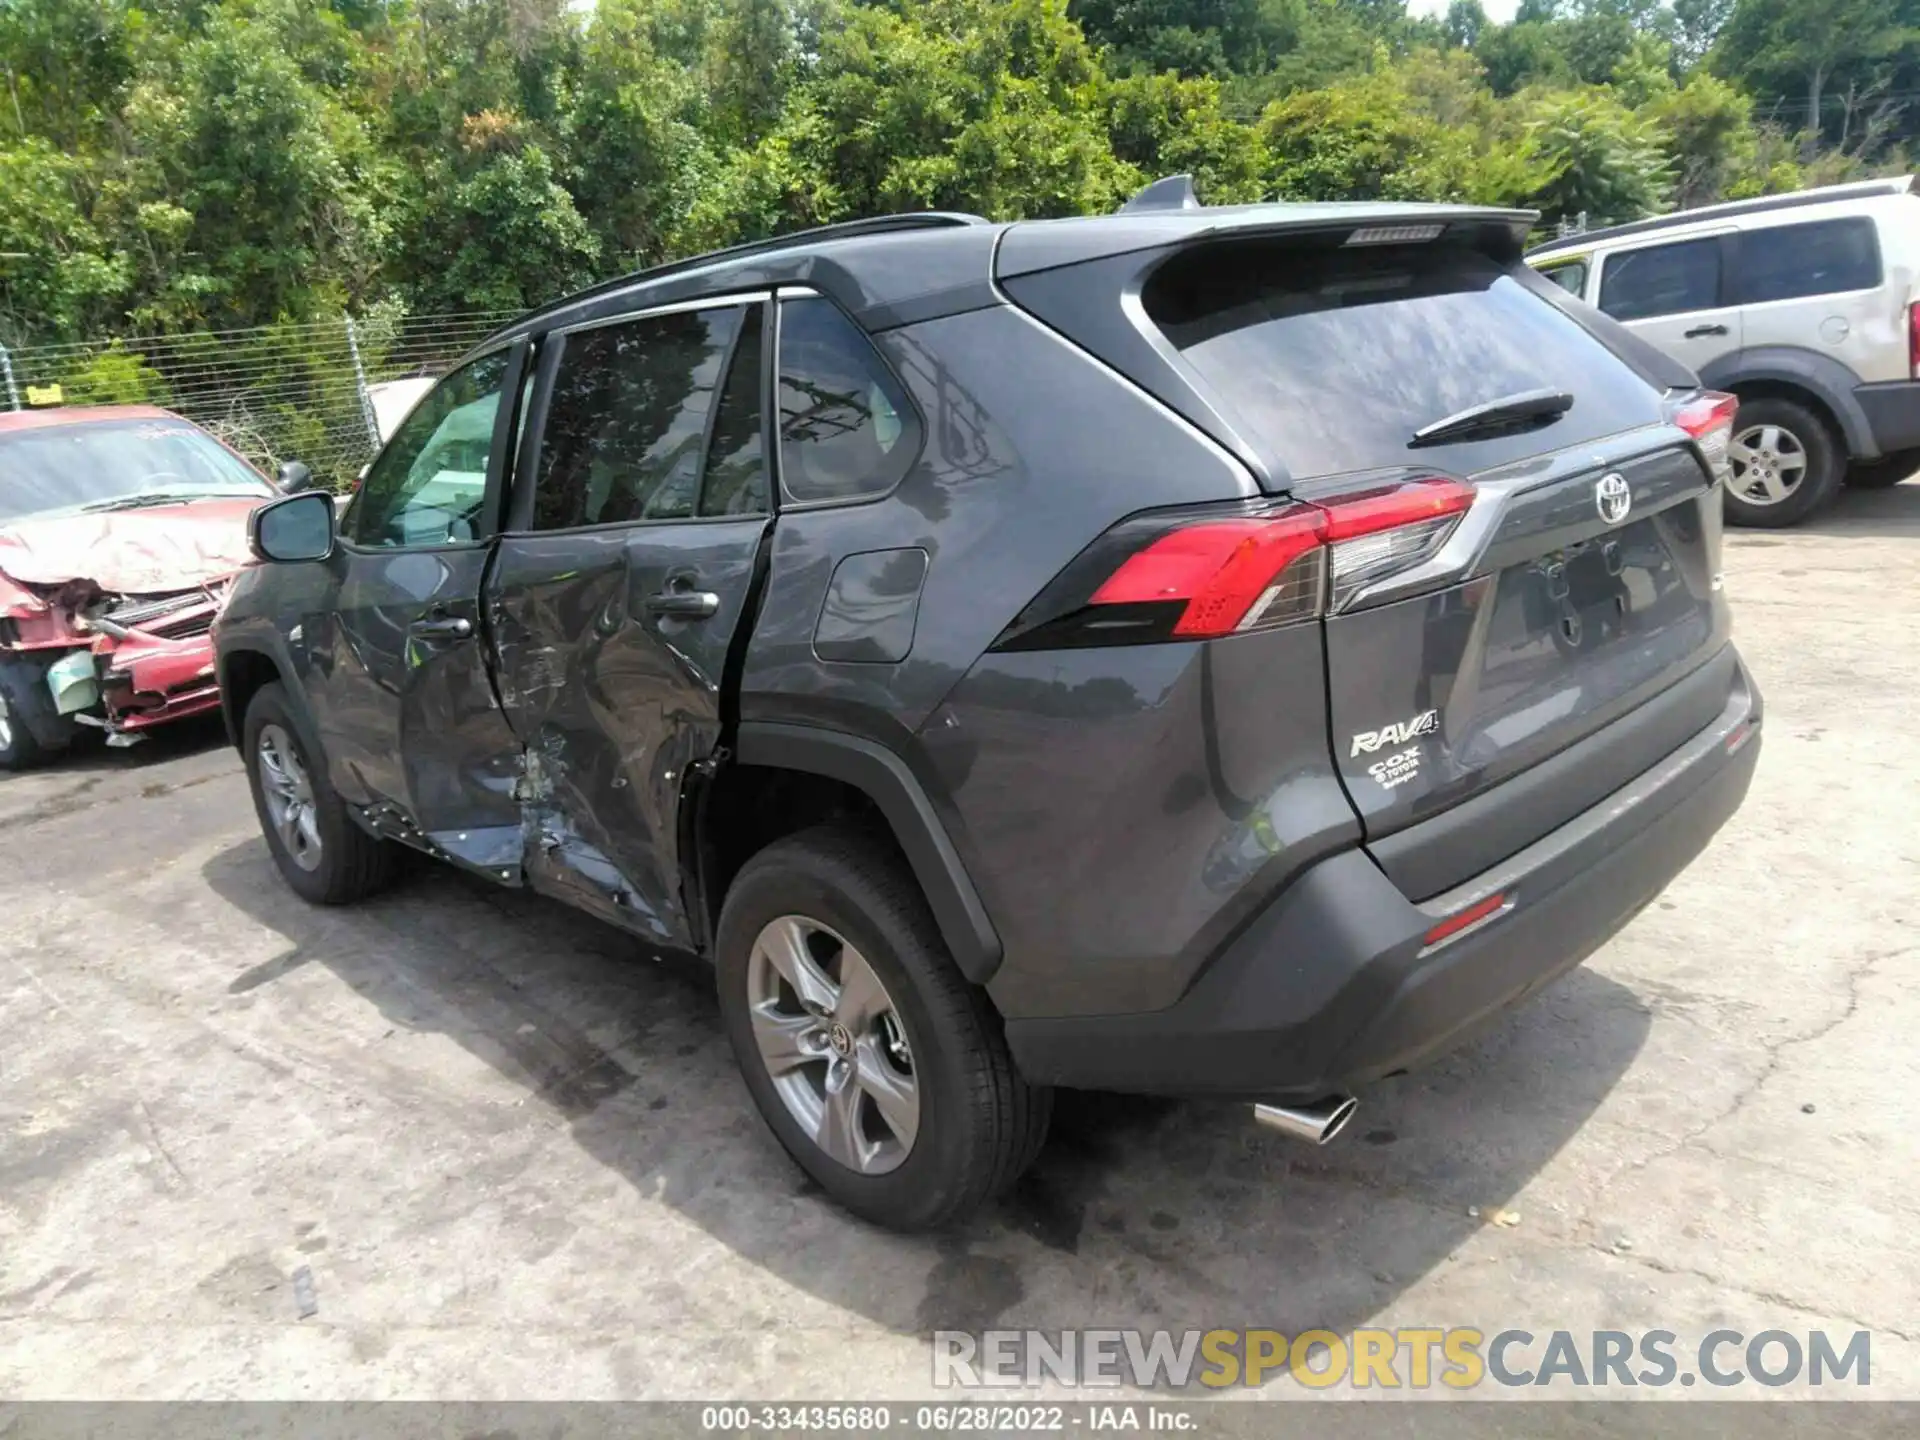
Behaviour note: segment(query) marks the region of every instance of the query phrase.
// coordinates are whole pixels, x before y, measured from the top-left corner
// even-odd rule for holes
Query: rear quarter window
[[[779,331],[778,403],[781,486],[789,500],[807,505],[850,501],[882,496],[900,481],[917,456],[922,436],[920,421],[904,389],[864,335],[840,310],[821,297],[783,301]]]
[[[1738,263],[1732,276],[1735,303],[1761,303],[1876,288],[1881,282],[1882,272],[1875,225],[1865,216],[1747,230],[1737,240]]]
[[[1419,464],[1465,474],[1659,420],[1658,394],[1624,362],[1569,315],[1527,287],[1540,281],[1474,250],[1444,245],[1315,248],[1270,241],[1206,245],[1174,257],[1151,276],[1142,297],[1148,316],[1242,424],[1269,444],[1295,478]],[[1474,406],[1545,387],[1570,392],[1575,403],[1557,422],[1540,429],[1415,448],[1408,444],[1417,429]]]

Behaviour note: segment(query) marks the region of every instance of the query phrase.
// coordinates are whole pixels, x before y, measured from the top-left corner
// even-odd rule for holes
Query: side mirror
[[[278,468],[277,477],[279,486],[284,493],[290,495],[313,489],[314,481],[309,465],[297,460],[290,460],[282,463]]]
[[[335,509],[332,496],[322,491],[311,491],[283,498],[256,509],[249,518],[249,543],[253,554],[268,562],[305,562],[325,559],[333,551],[335,532]]]

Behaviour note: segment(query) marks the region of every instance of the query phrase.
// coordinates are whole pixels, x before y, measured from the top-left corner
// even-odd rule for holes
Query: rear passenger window
[[[919,452],[921,424],[900,384],[861,331],[830,302],[816,297],[785,302],[781,309],[779,385],[781,483],[784,493],[797,503],[839,501],[880,495],[896,485]]]
[[[689,518],[695,514],[709,419],[723,369],[748,309],[739,306],[669,313],[567,334],[548,410],[535,488],[532,528],[536,530]]]
[[[1706,238],[1632,251],[1607,258],[1603,272],[1598,308],[1617,320],[1627,321],[1712,308],[1720,305],[1721,245],[1719,238]]]
[[[1739,303],[1757,303],[1874,288],[1881,283],[1881,269],[1874,223],[1862,217],[1772,227],[1743,233],[1738,238],[1740,261],[1734,277],[1735,300]]]

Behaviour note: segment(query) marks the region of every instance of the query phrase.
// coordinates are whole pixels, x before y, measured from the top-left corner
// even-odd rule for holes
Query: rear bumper
[[[1920,381],[1895,381],[1858,386],[1853,394],[1861,409],[1878,450],[1883,455],[1920,446]]]
[[[1760,749],[1758,696],[1740,668],[1719,717],[1656,764],[1564,825],[1463,885],[1416,906],[1361,850],[1344,851],[1308,869],[1213,960],[1179,1002],[1162,1011],[1109,1016],[1008,1020],[1005,1033],[1022,1072],[1034,1082],[1139,1093],[1247,1098],[1321,1095],[1414,1067],[1449,1049],[1490,1018],[1586,958],[1643,908],[1698,854],[1744,799]],[[1423,945],[1425,934],[1443,918],[1498,893],[1513,897],[1509,911],[1436,947]]]

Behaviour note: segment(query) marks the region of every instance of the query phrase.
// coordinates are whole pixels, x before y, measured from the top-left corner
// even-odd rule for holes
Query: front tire
[[[46,686],[46,667],[37,660],[21,658],[0,659],[0,770],[21,771],[43,764],[67,750],[75,726],[70,718],[58,715]],[[64,737],[57,743],[49,743],[41,737],[50,732]]]
[[[339,905],[357,902],[388,886],[397,872],[399,853],[394,843],[373,837],[354,823],[302,737],[280,683],[263,685],[249,704],[243,728],[244,755],[256,812],[271,854],[287,883],[300,897],[317,904]]]
[[[1834,497],[1842,478],[1845,460],[1838,443],[1820,416],[1795,401],[1765,397],[1739,405],[1729,452],[1730,474],[1725,483],[1725,516],[1733,524],[1764,528],[1781,528],[1797,524]]]
[[[823,826],[779,841],[749,860],[728,891],[717,936],[717,977],[723,1021],[746,1083],[764,1120],[793,1159],[840,1204],[871,1222],[902,1231],[941,1228],[964,1218],[1016,1180],[1040,1150],[1051,1108],[1051,1091],[1027,1084],[1017,1073],[992,1006],[955,968],[911,872],[891,849],[858,832]]]

